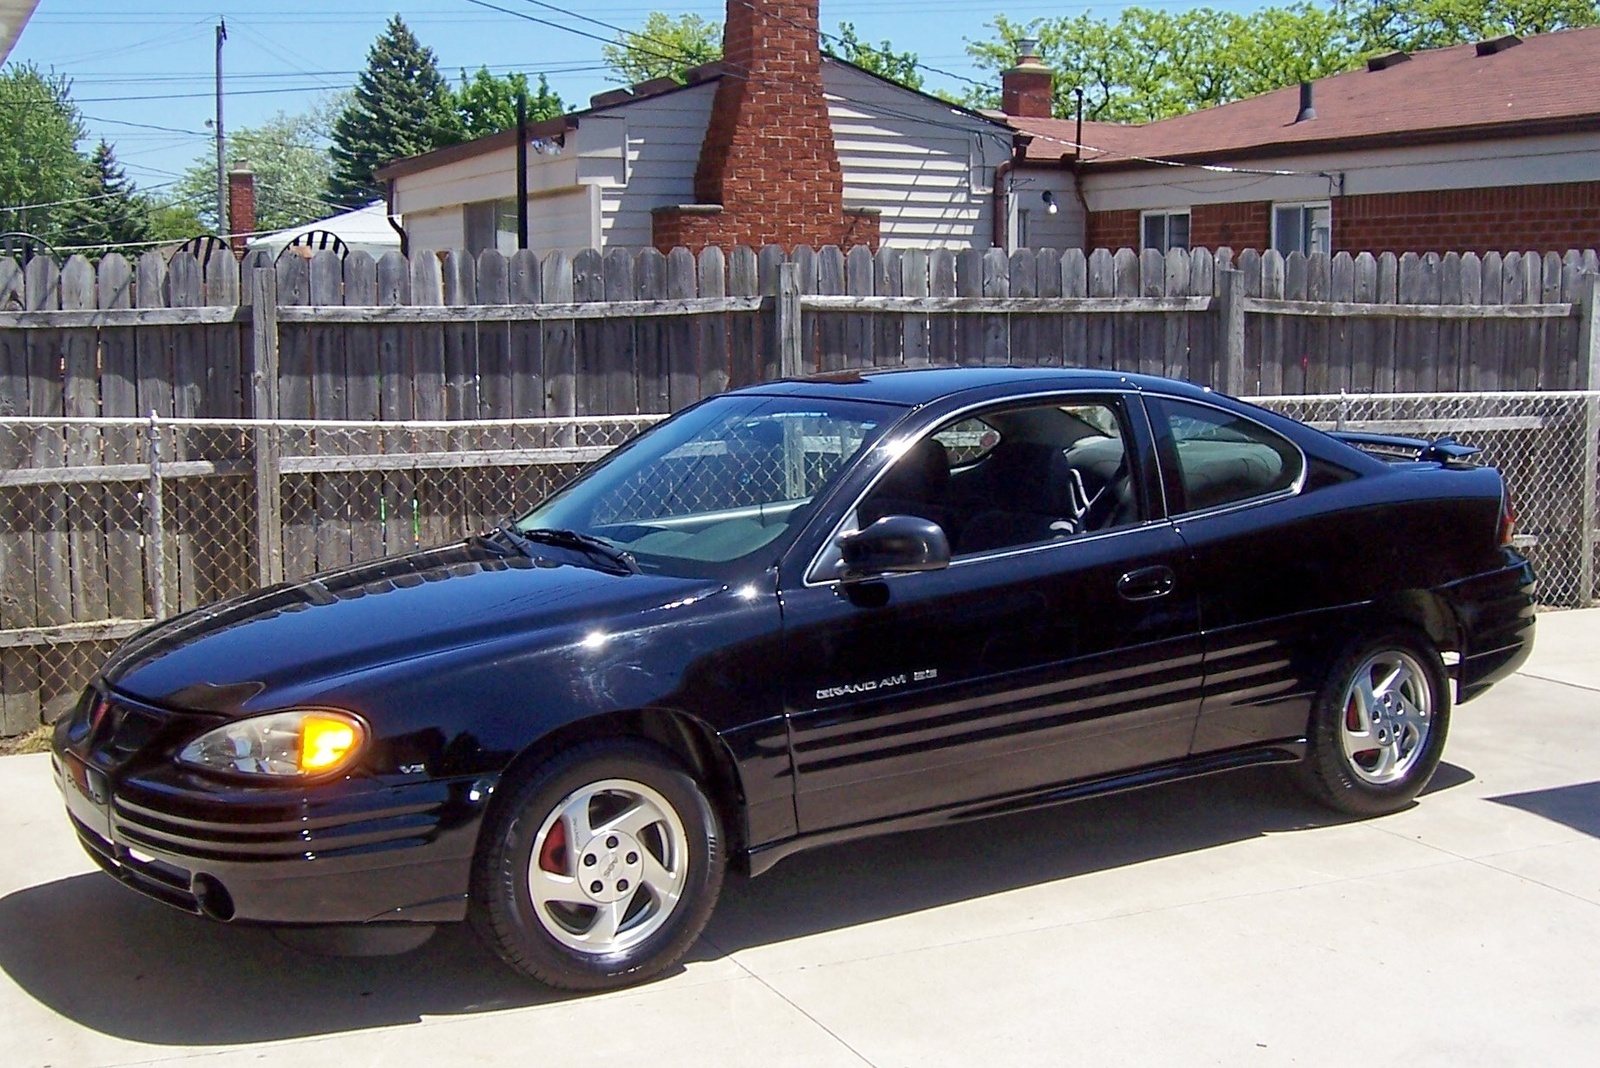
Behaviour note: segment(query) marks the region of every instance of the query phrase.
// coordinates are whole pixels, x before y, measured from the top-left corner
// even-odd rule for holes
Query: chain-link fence
[[[495,525],[570,479],[578,470],[662,417],[645,415],[469,423],[378,423],[0,418],[0,734],[17,734],[64,711],[116,642],[158,618],[277,581],[457,538]],[[1447,433],[1483,449],[1483,459],[1504,472],[1516,508],[1518,538],[1539,569],[1541,601],[1550,605],[1587,605],[1594,599],[1596,447],[1600,429],[1600,393],[1541,393],[1365,395],[1261,398],[1262,406],[1320,426],[1431,438]],[[682,458],[709,480],[747,479],[752,500],[789,499],[855,449],[837,430],[791,423],[772,432],[795,436],[795,441],[756,437],[688,448]],[[623,517],[631,504],[621,497],[613,505]]]
[[[469,423],[370,423],[0,418],[0,735],[20,733],[64,711],[118,641],[155,620],[277,581],[461,537],[497,524],[570,479],[578,470],[662,417],[649,416]]]
[[[1327,430],[1362,431],[1427,439],[1448,435],[1482,449],[1481,461],[1500,470],[1507,484],[1515,514],[1516,543],[1536,565],[1541,603],[1550,606],[1588,606],[1595,595],[1596,481],[1596,440],[1600,433],[1600,393],[1590,392],[1495,393],[1292,396],[1254,399],[1262,406]]]

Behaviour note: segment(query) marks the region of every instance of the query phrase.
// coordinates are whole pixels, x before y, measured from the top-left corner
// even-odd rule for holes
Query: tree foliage
[[[462,70],[460,86],[454,92],[454,107],[461,136],[469,140],[514,128],[516,124],[517,100],[519,96],[526,96],[528,122],[535,122],[563,114],[566,108],[559,95],[551,90],[545,75],[539,75],[536,90],[530,90],[528,77],[521,72],[497,77],[481,66],[470,78]]]
[[[968,43],[967,50],[979,66],[998,72],[1014,65],[1018,40],[1037,37],[1041,59],[1056,71],[1054,113],[1065,118],[1074,112],[1074,88],[1083,89],[1085,117],[1098,121],[1145,122],[1235,100],[1351,69],[1372,55],[1397,50],[1414,51],[1477,40],[1506,33],[1530,34],[1600,22],[1600,0],[1338,0],[1331,9],[1303,1],[1241,13],[1202,7],[1184,11],[1127,7],[1113,20],[1088,14],[1022,23],[996,16],[994,38]],[[969,92],[967,103],[993,107],[999,100],[998,86]]]
[[[1347,0],[1341,5],[1353,36],[1369,51],[1415,51],[1512,34],[1523,36],[1600,23],[1600,3],[1595,0]]]
[[[71,247],[93,246],[85,253],[97,257],[113,247],[144,243],[152,238],[151,202],[138,191],[116,159],[112,146],[102,138],[84,169],[75,202],[63,205],[60,217],[63,237]]]
[[[225,152],[228,168],[246,167],[254,173],[256,231],[283,229],[328,216],[339,209],[326,198],[333,169],[328,149],[334,117],[343,100],[333,97],[302,113],[278,113],[258,126],[237,128],[228,135]],[[176,186],[175,194],[179,202],[192,206],[207,232],[217,231],[215,155],[208,152],[196,157]]]
[[[672,16],[662,12],[651,12],[640,31],[619,34],[614,42],[602,46],[602,58],[623,83],[633,84],[659,77],[670,77],[683,84],[687,70],[722,58],[722,24],[691,14]],[[914,89],[921,89],[923,82],[915,52],[896,52],[888,39],[875,46],[860,39],[852,23],[841,22],[836,35],[822,35],[821,51]]]
[[[824,52],[912,89],[919,90],[923,87],[923,78],[918,69],[918,55],[911,52],[895,52],[890,41],[884,39],[877,47],[859,40],[852,23],[840,22],[837,35],[824,39],[823,48]]]
[[[332,135],[332,173],[327,187],[331,200],[351,209],[383,197],[384,187],[373,178],[374,173],[387,163],[458,142],[462,136],[453,91],[440,72],[434,52],[421,44],[397,14],[369,50],[366,70],[361,73],[350,100],[334,124]]]
[[[649,14],[639,31],[620,33],[614,42],[602,45],[602,59],[624,84],[634,84],[660,77],[670,77],[683,84],[687,70],[721,59],[722,53],[722,24],[693,14],[673,16],[657,11]]]
[[[0,231],[24,231],[55,245],[72,244],[68,233],[70,201],[82,197],[85,186],[86,162],[76,146],[86,137],[81,115],[71,99],[69,79],[54,73],[42,73],[35,65],[10,65],[0,72]]]

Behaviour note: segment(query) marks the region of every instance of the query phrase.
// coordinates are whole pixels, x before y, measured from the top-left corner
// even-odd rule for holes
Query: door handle
[[[1133,570],[1122,575],[1117,582],[1117,590],[1120,596],[1129,601],[1139,601],[1150,600],[1164,596],[1174,589],[1177,577],[1172,569],[1164,565],[1157,565]]]

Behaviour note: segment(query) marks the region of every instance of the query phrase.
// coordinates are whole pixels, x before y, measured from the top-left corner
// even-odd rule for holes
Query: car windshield
[[[565,530],[600,538],[632,555],[641,571],[680,575],[720,576],[735,562],[764,550],[779,553],[808,517],[812,500],[892,422],[896,409],[853,402],[765,396],[729,395],[709,400],[656,427],[594,467],[515,523],[518,531]]]

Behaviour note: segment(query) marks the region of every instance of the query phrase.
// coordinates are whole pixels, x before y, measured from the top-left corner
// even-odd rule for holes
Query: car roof
[[[1211,391],[1177,380],[1105,370],[1078,368],[1022,367],[931,367],[908,369],[850,369],[809,377],[785,379],[739,389],[737,393],[794,396],[826,396],[915,407],[968,392],[1011,389],[1023,392],[1057,388],[1065,390],[1131,388],[1183,396],[1204,397]]]

